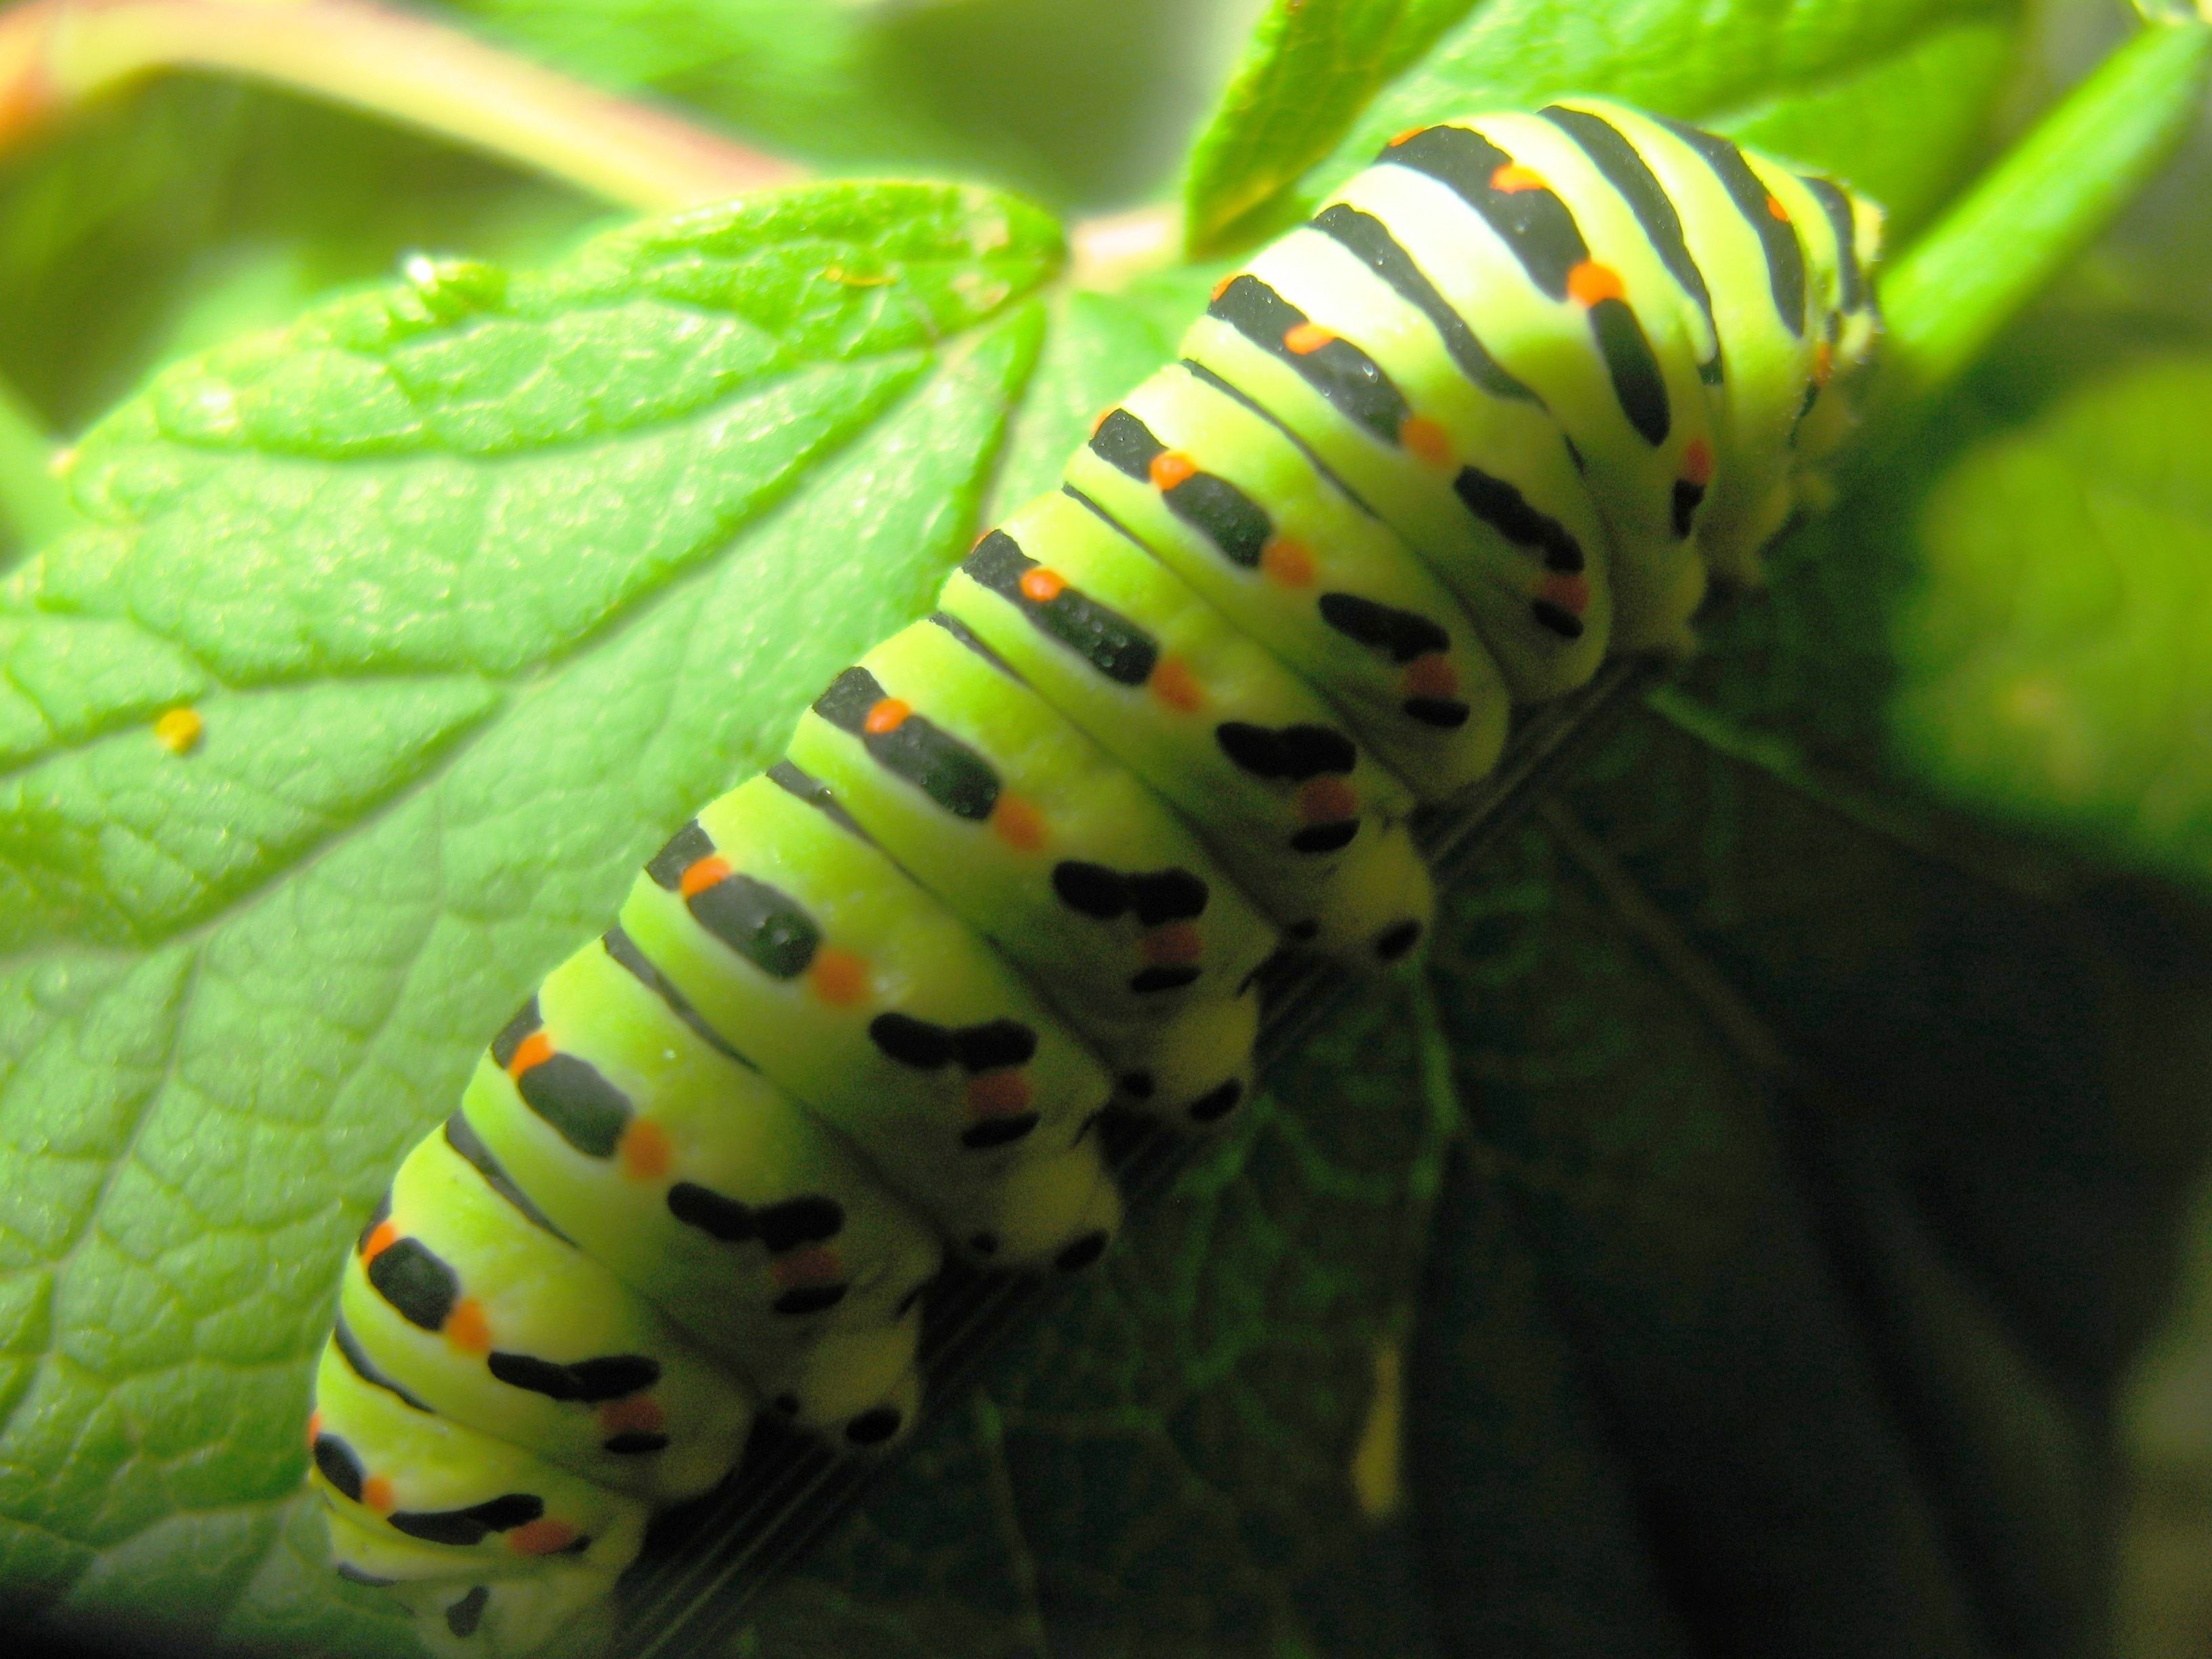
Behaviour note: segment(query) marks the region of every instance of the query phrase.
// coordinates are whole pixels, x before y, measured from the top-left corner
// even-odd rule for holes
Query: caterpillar
[[[646,865],[610,928],[556,968],[482,1054],[458,1109],[409,1152],[346,1261],[307,1432],[338,1571],[396,1591],[437,1652],[525,1655],[603,1608],[654,1513],[720,1481],[763,1413],[861,1452],[893,1445],[915,1422],[921,1296],[950,1256],[982,1266],[1076,1273],[1100,1258],[1121,1218],[1097,1126],[1109,1108],[1190,1131],[1222,1122],[1250,1097],[1260,969],[1283,951],[1381,968],[1418,953],[1433,897],[1407,819],[1486,774],[1515,708],[1581,686],[1608,652],[1685,652],[1709,580],[1747,585],[1814,466],[1842,441],[1876,339],[1879,210],[1847,190],[1672,120],[1581,99],[1408,130],[1305,221],[1219,283],[1179,356],[1102,416],[1049,491],[985,532],[944,584],[934,612],[869,650],[804,710],[781,762],[703,807]]]

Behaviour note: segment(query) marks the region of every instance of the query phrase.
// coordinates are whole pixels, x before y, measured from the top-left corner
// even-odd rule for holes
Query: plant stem
[[[1887,322],[1883,384],[1885,401],[1922,400],[1947,386],[1975,361],[1991,337],[2116,217],[2177,143],[2203,97],[2212,69],[2212,26],[2192,20],[2150,23],[2107,58],[1892,268],[1881,288]]]
[[[539,170],[618,204],[654,211],[720,198],[799,176],[794,165],[751,151],[654,108],[611,96],[426,20],[366,0],[27,0],[0,15],[0,154],[85,100],[159,70],[193,69],[248,76],[346,103]]]

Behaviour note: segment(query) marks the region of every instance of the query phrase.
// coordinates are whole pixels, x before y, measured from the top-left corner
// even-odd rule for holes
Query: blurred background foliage
[[[2212,1192],[2195,1192],[2212,1053],[2212,115],[2158,183],[1937,410],[1857,464],[1838,513],[1785,551],[1773,598],[1720,623],[1713,653],[1589,769],[1571,805],[1682,931],[1728,970],[1822,1077],[1861,1103],[1944,1103],[1943,1152],[1915,1165],[1984,1285],[2019,1320],[2066,1409],[2116,1414],[2124,1455],[2116,1650],[2133,1659],[2212,1655]],[[174,76],[111,100],[0,162],[0,469],[27,469],[174,356],[289,318],[318,295],[388,276],[420,249],[534,263],[611,217],[602,204],[429,139],[259,87]],[[422,8],[615,90],[647,92],[822,171],[955,173],[1007,183],[1079,216],[1171,196],[1179,163],[1259,9],[1257,0],[455,0]],[[2039,0],[1992,150],[2110,47],[2129,21],[2108,0]],[[1982,1522],[1996,1532],[2064,1528],[2069,1495],[2007,1486],[1996,1470]],[[1802,1158],[1848,1164],[1928,1127],[1869,1109]],[[1513,1045],[1544,1011],[1504,999],[1453,1027],[1468,1054]],[[2005,1149],[2047,1160],[2037,1213],[2003,1215]],[[2050,1425],[2023,1389],[1993,1438],[2030,1441]],[[1890,1285],[1892,1308],[1940,1305],[1957,1287]],[[1415,1377],[1457,1387],[1452,1355],[1430,1350]],[[2048,1188],[2079,1136],[2081,1193]],[[1486,1132],[1512,1141],[1512,1088]],[[1522,842],[1500,868],[1558,857]],[[23,551],[19,526],[4,526],[0,561]],[[1896,1033],[1893,1053],[1868,1052],[1869,1030]],[[1426,1443],[1449,1458],[1449,1423]]]

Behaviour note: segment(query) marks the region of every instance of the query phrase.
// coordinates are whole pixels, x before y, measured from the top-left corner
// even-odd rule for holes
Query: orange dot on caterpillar
[[[541,1030],[532,1032],[519,1044],[507,1068],[509,1075],[519,1079],[526,1073],[551,1058],[554,1051],[550,1039]]]
[[[491,1346],[491,1335],[488,1320],[480,1304],[473,1298],[463,1298],[453,1306],[442,1328],[442,1333],[454,1347],[465,1352],[474,1354],[488,1352]]]
[[[1027,1110],[1030,1103],[1031,1092],[1028,1080],[1017,1071],[1003,1070],[987,1073],[971,1079],[965,1087],[965,1102],[970,1112],[985,1116],[1010,1115]]]
[[[727,879],[732,872],[729,864],[719,856],[709,855],[695,861],[684,869],[679,879],[679,891],[686,900]]]
[[[1163,658],[1154,670],[1149,683],[1153,693],[1171,708],[1185,713],[1194,712],[1205,705],[1206,693],[1194,674],[1179,658]]]
[[[610,1435],[628,1432],[655,1432],[665,1427],[665,1415],[659,1405],[649,1398],[635,1395],[601,1404],[594,1415],[601,1432]]]
[[[1048,837],[1045,818],[1036,807],[1020,797],[1002,793],[994,805],[990,821],[992,827],[1003,841],[1020,851],[1033,852],[1041,849]]]
[[[1460,689],[1458,674],[1449,658],[1441,653],[1431,653],[1415,659],[1406,670],[1401,684],[1409,696],[1437,698],[1453,696]]]
[[[1622,299],[1625,295],[1625,286],[1618,273],[1610,267],[1594,260],[1583,260],[1568,272],[1567,283],[1569,295],[1577,304],[1587,308],[1607,300]]]
[[[1260,569],[1270,579],[1285,586],[1302,587],[1310,585],[1316,575],[1315,558],[1304,543],[1294,538],[1279,534],[1269,538],[1261,549],[1259,562]]]
[[[640,1119],[630,1123],[623,1134],[618,1149],[624,1173],[635,1180],[656,1180],[665,1175],[673,1159],[673,1146],[665,1128],[653,1121]]]
[[[1148,466],[1150,483],[1164,492],[1171,490],[1194,476],[1199,469],[1188,457],[1176,451],[1164,451],[1152,459]]]
[[[860,957],[849,951],[826,945],[817,951],[808,968],[808,978],[817,997],[834,1006],[849,1006],[864,999],[869,992],[870,976],[866,964]]]
[[[1357,793],[1348,782],[1336,776],[1315,777],[1299,787],[1296,798],[1297,814],[1308,823],[1339,822],[1353,817],[1359,808]]]
[[[542,1517],[514,1528],[505,1534],[507,1547],[514,1553],[533,1557],[556,1553],[568,1547],[579,1536],[576,1528],[568,1523],[550,1517]]]
[[[1204,954],[1203,939],[1197,927],[1187,922],[1174,922],[1157,927],[1146,933],[1139,942],[1140,952],[1146,963],[1156,965],[1184,965],[1198,962]]]
[[[1401,423],[1399,432],[1400,441],[1407,450],[1428,465],[1439,467],[1450,465],[1452,459],[1452,447],[1449,436],[1440,423],[1426,416],[1413,414]]]

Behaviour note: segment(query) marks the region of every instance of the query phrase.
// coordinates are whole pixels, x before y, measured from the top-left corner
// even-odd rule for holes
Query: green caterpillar
[[[458,1111],[410,1152],[347,1263],[308,1437],[341,1572],[397,1589],[441,1651],[525,1654],[603,1604],[654,1512],[721,1480],[763,1410],[854,1448],[885,1447],[913,1423],[920,1296],[950,1251],[979,1264],[1081,1269],[1104,1250],[1121,1214],[1093,1125],[1109,1103],[1184,1127],[1223,1120],[1249,1094],[1258,969],[1283,948],[1387,963],[1417,950],[1432,896],[1405,819],[1485,774],[1501,750],[1510,708],[1583,684],[1608,651],[1683,651],[1709,575],[1747,584],[1811,465],[1839,442],[1879,326],[1869,278],[1881,217],[1865,201],[1701,131],[1607,104],[1578,101],[1417,129],[1217,289],[1181,356],[1102,416],[1062,483],[986,533],[943,587],[938,611],[868,652],[803,714],[783,763],[706,806],[649,862],[611,928],[556,969],[483,1057]]]

